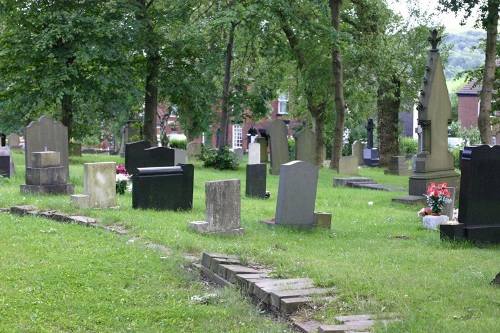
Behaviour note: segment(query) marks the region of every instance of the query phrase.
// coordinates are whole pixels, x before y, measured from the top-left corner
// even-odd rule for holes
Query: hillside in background
[[[484,31],[476,30],[468,30],[464,31],[450,32],[445,38],[445,44],[453,44],[453,48],[450,52],[448,61],[445,67],[445,75],[448,81],[454,79],[457,74],[463,71],[482,65],[484,62],[484,52],[473,48],[477,47],[486,36]]]

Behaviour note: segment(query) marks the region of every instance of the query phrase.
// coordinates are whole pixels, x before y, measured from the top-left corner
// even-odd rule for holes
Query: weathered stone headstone
[[[316,164],[316,136],[314,131],[307,127],[306,127],[295,134],[295,140],[296,158],[297,160],[306,161],[314,165]]]
[[[256,139],[256,142],[260,144],[260,163],[268,163],[269,159],[268,161],[267,141],[266,138],[262,137],[260,137]]]
[[[66,126],[47,115],[43,115],[37,121],[33,121],[25,128],[25,148],[26,168],[30,168],[33,167],[32,160],[32,153],[36,152],[51,151],[59,152],[60,156],[60,164],[68,170],[69,164],[68,132]]]
[[[32,166],[26,168],[26,184],[20,185],[20,190],[22,194],[73,194],[74,190],[74,184],[67,184],[68,172],[68,167],[61,165],[60,159],[60,153],[55,151],[43,151],[41,152],[33,152],[30,156],[30,163]]]
[[[16,133],[11,133],[11,134],[7,136],[8,146],[12,149],[20,149],[21,147],[20,142],[20,138],[18,134]]]
[[[460,193],[460,175],[455,172],[453,156],[448,150],[448,125],[451,120],[451,104],[441,59],[437,45],[441,38],[437,36],[437,30],[433,30],[429,40],[432,46],[428,54],[425,73],[417,107],[418,113],[418,121],[420,136],[419,152],[416,156],[412,174],[409,179],[409,196],[394,198],[393,201],[413,203],[417,200],[425,199],[424,195],[430,183],[446,183]]]
[[[185,164],[187,163],[187,154],[186,150],[176,148],[172,148],[174,149],[174,165]]]
[[[241,163],[243,161],[244,153],[242,148],[235,148],[231,149],[231,150],[236,157],[236,161],[239,163]]]
[[[340,174],[354,175],[358,175],[358,158],[355,156],[341,156],[339,158],[337,172]]]
[[[459,197],[459,209],[458,222],[465,224],[465,236],[468,240],[486,243],[500,244],[500,146],[496,146],[480,145],[482,146],[465,147],[462,154],[462,166],[461,187]]]
[[[202,144],[198,142],[196,142],[192,141],[194,142],[189,142],[186,147],[187,153],[187,160],[190,162],[199,161],[199,155],[201,154],[202,148]]]
[[[138,120],[128,120],[121,130],[121,145],[119,153],[121,157],[125,157],[125,148],[127,143],[133,142],[135,136],[136,137],[141,137],[141,130],[140,121]]]
[[[260,143],[255,142],[249,144],[248,153],[248,164],[260,164],[261,162],[261,147]]]
[[[182,164],[178,166],[137,168],[137,175],[133,177],[132,196],[132,208],[137,209],[175,210],[188,210],[192,208],[193,196],[194,166],[191,164]]]
[[[261,163],[257,164],[247,164],[246,169],[246,196],[264,198],[266,198],[266,180],[267,164]]]
[[[411,170],[410,170],[405,156],[392,156],[387,170],[383,170],[385,174],[389,174],[401,176],[407,176],[411,175]]]
[[[275,220],[274,225],[293,226],[303,228],[315,227],[315,221],[314,210],[317,190],[318,174],[318,167],[308,162],[300,161],[292,161],[281,166]],[[269,223],[267,220],[261,222]]]
[[[8,178],[9,177],[14,174],[15,174],[15,167],[13,162],[11,150],[9,147],[5,146],[6,147],[0,147],[0,175],[1,175]]]
[[[241,219],[241,204],[240,179],[232,179],[230,180],[210,181],[205,183],[206,205],[206,221],[196,221],[190,223],[191,228],[200,233],[240,234],[244,232],[240,225]]]
[[[363,144],[361,141],[357,140],[352,144],[352,156],[356,156],[358,160],[358,166],[362,166],[364,165]]]
[[[102,162],[100,163],[84,163],[84,194],[88,196],[88,202],[90,207],[105,208],[116,206],[116,162]]]
[[[288,130],[286,125],[284,121],[280,120],[273,120],[267,127],[266,132],[268,136],[269,140],[270,152],[270,158],[271,166],[269,172],[273,175],[279,175],[280,171],[281,165],[289,162],[288,142],[287,137]]]
[[[137,167],[143,166],[144,162],[137,158],[142,155],[144,150],[150,148],[151,146],[150,142],[146,140],[135,141],[137,142],[126,143],[124,151],[125,155],[125,167],[128,173],[132,175],[136,171]]]

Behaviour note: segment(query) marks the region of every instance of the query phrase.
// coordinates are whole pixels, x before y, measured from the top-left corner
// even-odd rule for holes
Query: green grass
[[[192,211],[180,212],[137,210],[131,208],[131,194],[118,196],[118,209],[81,209],[70,205],[68,196],[22,196],[18,186],[24,183],[24,155],[17,151],[14,156],[18,174],[0,182],[0,208],[24,204],[97,218],[105,225],[125,224],[131,236],[120,236],[102,230],[0,213],[0,332],[281,332],[289,330],[284,324],[272,321],[269,316],[259,315],[259,310],[235,291],[209,290],[182,255],[188,253],[201,257],[202,251],[235,254],[245,261],[270,266],[277,277],[312,277],[317,285],[335,287],[337,292],[333,301],[317,309],[308,316],[330,325],[338,315],[370,313],[398,313],[401,321],[385,327],[377,327],[376,332],[493,332],[498,329],[500,314],[500,289],[488,284],[500,270],[500,246],[477,246],[467,243],[441,242],[438,233],[424,229],[416,215],[420,207],[392,203],[391,199],[407,192],[388,192],[332,187],[335,171],[320,169],[316,210],[332,213],[332,229],[297,230],[292,228],[270,228],[257,222],[274,216],[279,177],[268,175],[267,186],[272,198],[265,200],[244,197],[245,170],[242,164],[238,170],[221,172],[195,165],[194,205]],[[207,180],[239,178],[242,182],[242,227],[246,229],[244,236],[197,235],[188,228],[189,221],[205,220],[204,184]],[[80,158],[71,158],[70,181],[75,184],[75,193],[83,193],[83,162],[124,161],[118,157],[86,155]],[[362,168],[360,174],[384,184],[407,187],[409,178],[387,175],[379,168]],[[205,305],[190,302],[190,296],[219,293],[218,298]],[[169,256],[146,247],[149,242],[161,244],[173,250]]]

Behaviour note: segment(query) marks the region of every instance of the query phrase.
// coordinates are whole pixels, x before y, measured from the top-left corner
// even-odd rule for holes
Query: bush
[[[399,148],[400,154],[417,154],[418,152],[418,144],[417,140],[416,140],[411,137],[401,137],[399,140]]]
[[[169,142],[170,148],[174,148],[186,150],[187,142],[187,140],[175,139],[170,139]]]
[[[295,139],[291,138],[288,138],[288,149],[290,160],[295,160],[296,156],[296,143]]]
[[[466,146],[470,145],[479,144],[481,143],[481,139],[479,129],[476,127],[472,127],[469,129],[461,128],[458,132],[458,136],[464,140],[464,145]]]
[[[203,146],[201,155],[199,157],[203,164],[204,167],[209,167],[221,170],[233,170],[237,169],[239,163],[235,154],[229,150],[229,147],[225,146],[218,149],[210,147]]]

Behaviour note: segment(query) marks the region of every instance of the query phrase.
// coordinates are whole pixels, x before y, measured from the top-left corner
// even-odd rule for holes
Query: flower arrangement
[[[124,194],[129,182],[131,177],[127,172],[126,168],[122,165],[121,164],[116,167],[116,192],[121,195],[123,195]]]
[[[447,184],[443,183],[436,185],[435,183],[431,183],[429,186],[425,195],[427,199],[428,207],[427,207],[430,211],[431,214],[440,214],[444,209],[444,204],[452,202],[450,195],[450,193],[447,189]],[[427,214],[423,215],[428,215],[429,213],[427,210]]]

